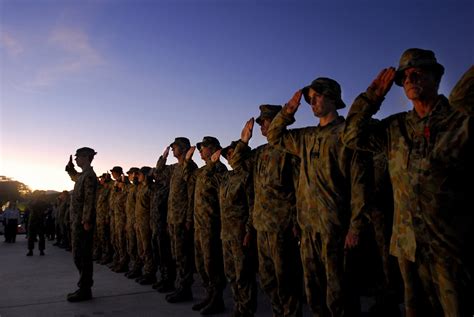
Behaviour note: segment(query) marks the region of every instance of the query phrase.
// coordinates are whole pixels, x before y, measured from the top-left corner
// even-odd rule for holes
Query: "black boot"
[[[225,307],[221,292],[214,292],[208,305],[207,305],[200,311],[202,315],[206,315],[217,314],[221,313],[225,311]]]
[[[44,256],[45,254],[43,250],[40,250],[40,256]]]
[[[68,294],[67,299],[70,302],[77,302],[84,301],[92,299],[92,295],[91,290],[90,288],[86,289],[80,289],[73,293]]]
[[[153,274],[145,274],[142,279],[141,279],[137,282],[141,285],[151,285],[156,282],[156,276]]]
[[[33,251],[31,250],[30,249],[26,255],[27,256],[33,256]]]
[[[211,295],[208,291],[207,294],[207,295],[204,300],[192,306],[192,310],[195,311],[199,311],[208,305],[211,301]]]
[[[164,280],[162,285],[155,289],[160,293],[169,293],[174,291],[175,289],[174,285],[174,281],[166,280]]]
[[[176,303],[180,302],[191,301],[193,298],[192,292],[190,288],[182,288],[184,289],[179,289],[173,293],[170,294],[166,296],[166,300],[170,303]]]

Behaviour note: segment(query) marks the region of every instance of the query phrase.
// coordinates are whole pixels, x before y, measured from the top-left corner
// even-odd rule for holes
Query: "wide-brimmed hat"
[[[75,156],[88,156],[92,155],[93,156],[97,154],[97,152],[91,148],[87,147],[83,147],[76,150]]]
[[[140,168],[138,172],[141,173],[146,176],[149,176],[150,172],[152,169],[152,168],[148,166],[144,166]]]
[[[235,149],[236,145],[237,147],[238,141],[232,141],[231,144],[222,149],[221,154],[226,160],[228,159],[227,154],[228,156],[228,151],[231,149]]]
[[[336,101],[336,109],[341,109],[346,106],[341,97],[341,88],[338,82],[332,79],[324,77],[320,77],[314,80],[313,80],[311,84],[303,88],[302,90],[305,101],[309,104],[312,104],[308,94],[310,89],[314,90],[318,93],[330,97]]]
[[[257,124],[261,125],[263,119],[269,119],[270,121],[281,111],[282,107],[281,105],[276,105],[264,104],[259,106],[260,111],[260,115],[256,119]]]
[[[410,48],[405,51],[402,55],[400,59],[398,68],[396,71],[394,82],[399,86],[403,86],[404,71],[409,68],[415,67],[428,68],[433,70],[441,77],[444,73],[444,67],[438,63],[433,51],[416,48]]]
[[[198,142],[196,145],[197,149],[200,150],[202,146],[214,146],[217,150],[222,148],[217,138],[210,136],[204,136],[202,142]]]
[[[129,174],[138,172],[139,170],[139,168],[137,167],[132,167],[126,172],[129,176]]]
[[[120,174],[123,174],[123,170],[122,167],[118,166],[114,166],[110,171],[112,172],[116,172]]]
[[[170,148],[171,147],[174,145],[181,146],[179,147],[189,148],[191,147],[189,138],[183,137],[176,137],[173,143],[170,144]]]

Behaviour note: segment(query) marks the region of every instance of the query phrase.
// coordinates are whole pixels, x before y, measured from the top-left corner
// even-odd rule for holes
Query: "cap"
[[[171,147],[175,144],[182,147],[186,148],[190,148],[191,146],[189,139],[185,137],[176,137],[173,143],[170,144],[170,148]]]
[[[330,78],[320,77],[314,80],[313,80],[311,84],[303,88],[302,92],[305,100],[308,104],[312,104],[308,94],[310,89],[314,90],[320,94],[330,97],[336,101],[336,109],[340,109],[345,108],[346,104],[342,101],[341,94],[341,88],[338,82]]]
[[[231,144],[226,147],[222,149],[221,154],[226,160],[228,159],[227,156],[229,150],[231,149],[235,149],[236,145],[237,147],[238,141],[232,141]]]
[[[135,173],[139,171],[139,168],[137,167],[131,167],[126,173],[128,174]]]
[[[91,148],[87,147],[83,147],[76,150],[75,156],[88,156],[93,155],[93,156],[97,154],[97,152]]]
[[[282,106],[278,105],[274,105],[264,104],[259,106],[260,111],[260,115],[256,119],[257,124],[261,125],[261,121],[264,119],[268,119],[273,120],[273,119],[278,113],[282,108]]]
[[[145,175],[146,176],[148,176],[149,175],[151,170],[152,170],[151,167],[147,166],[144,166],[139,169],[139,173],[141,173]]]
[[[198,142],[196,145],[199,151],[201,148],[203,146],[213,146],[218,149],[220,149],[222,148],[217,138],[210,136],[207,136],[203,137],[203,142]]]
[[[415,67],[428,68],[434,70],[441,77],[444,73],[444,67],[438,63],[436,58],[434,52],[430,50],[426,50],[418,48],[410,48],[405,51],[402,55],[400,59],[398,68],[395,75],[395,83],[399,86],[403,86],[404,71],[409,68]]]
[[[116,172],[122,174],[123,174],[123,170],[122,167],[118,166],[114,166],[111,170],[111,172]]]

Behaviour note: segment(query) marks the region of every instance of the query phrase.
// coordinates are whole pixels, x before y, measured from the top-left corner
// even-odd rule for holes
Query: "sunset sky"
[[[0,0],[0,174],[25,183],[32,189],[57,190],[72,189],[73,184],[64,170],[69,157],[78,147],[89,146],[99,152],[93,163],[97,175],[119,164],[126,170],[132,166],[154,165],[166,146],[177,136],[187,136],[194,145],[206,135],[217,136],[223,146],[238,138],[245,121],[259,113],[258,104],[285,104],[295,91],[321,76],[334,78],[342,85],[344,102],[349,105],[360,92],[364,91],[383,67],[397,66],[402,51],[411,47],[431,49],[446,69],[440,91],[447,95],[457,80],[474,62],[474,0],[374,1],[222,0],[157,1],[124,0],[102,1]],[[412,108],[401,89],[394,85],[378,115],[382,117]],[[293,127],[313,125],[318,122],[304,101]],[[256,126],[251,147],[265,142]],[[194,158],[198,165],[204,164],[196,152]],[[339,112],[346,116],[347,108]]]

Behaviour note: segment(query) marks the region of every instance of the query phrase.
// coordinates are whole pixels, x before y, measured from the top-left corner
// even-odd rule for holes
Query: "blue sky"
[[[354,98],[368,86],[382,68],[397,65],[401,52],[410,47],[432,49],[446,69],[440,91],[447,95],[461,74],[474,62],[474,1],[459,1],[267,1],[233,0],[209,1],[44,1],[0,1],[0,175],[10,176],[36,189],[70,189],[73,185],[63,170],[68,158],[78,147],[91,146],[99,153],[93,163],[98,174],[118,165],[123,167],[153,165],[166,146],[177,136],[188,136],[193,144],[206,135],[217,136],[224,146],[238,138],[245,121],[258,114],[258,104],[283,104],[300,88],[321,76],[334,78],[341,84],[344,100],[349,106]],[[411,108],[401,89],[394,85],[378,115],[382,117]],[[317,122],[304,102],[297,114],[294,127],[313,125]],[[265,142],[256,128],[251,145],[256,146]],[[196,153],[194,158],[198,165],[204,164]],[[347,108],[340,112],[346,116]]]

